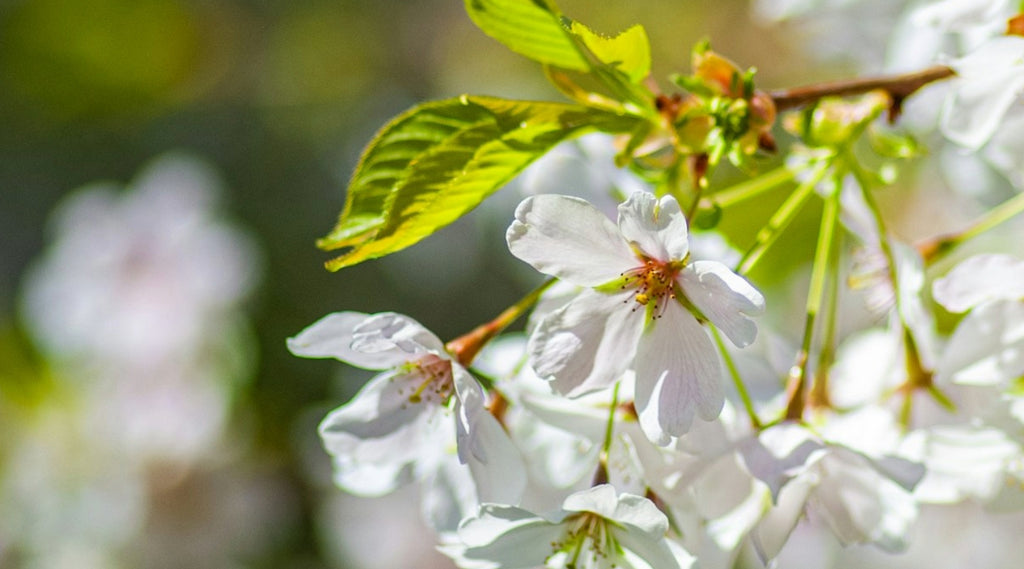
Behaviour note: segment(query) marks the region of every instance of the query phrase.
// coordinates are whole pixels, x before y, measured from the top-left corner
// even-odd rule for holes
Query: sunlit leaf
[[[563,23],[562,18],[552,6],[542,0],[465,0],[465,6],[470,17],[480,29],[512,50],[538,62],[575,70],[588,70],[590,65],[575,43],[572,35]]]
[[[572,100],[587,106],[604,108],[617,111],[626,111],[622,102],[606,94],[598,92],[596,86],[584,84],[584,80],[589,80],[589,83],[599,83],[591,74],[573,73],[566,70],[545,65],[545,73],[549,81],[561,92]]]
[[[616,69],[626,75],[632,83],[639,83],[649,75],[651,64],[651,55],[648,37],[643,27],[639,25],[635,25],[617,36],[610,38],[603,37],[594,32],[584,25],[574,21],[571,25],[571,31],[581,39],[586,47],[602,62]]]
[[[356,244],[373,236],[386,219],[384,208],[387,197],[407,176],[407,168],[413,160],[429,149],[435,147],[459,132],[479,123],[492,122],[492,116],[487,110],[476,105],[463,104],[460,100],[447,100],[420,105],[395,118],[376,135],[364,152],[349,184],[345,207],[338,224],[330,234],[318,241],[318,247],[329,250]]]
[[[637,119],[575,105],[540,102],[512,101],[493,98],[466,96],[419,106],[395,119],[370,144],[358,166],[351,182],[346,207],[335,230],[317,244],[327,250],[349,246],[354,248],[326,264],[334,270],[404,249],[457,219],[505,184],[530,163],[560,142],[588,131],[626,132],[634,127]]]

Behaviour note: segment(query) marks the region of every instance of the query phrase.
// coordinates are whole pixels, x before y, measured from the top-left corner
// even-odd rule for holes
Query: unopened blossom
[[[508,569],[533,569],[538,567],[588,569],[680,569],[693,566],[694,560],[684,549],[667,541],[668,519],[649,499],[626,493],[619,494],[612,486],[605,484],[575,493],[566,498],[559,510],[545,515],[539,515],[520,508],[495,504],[483,504],[477,516],[468,519],[460,526],[458,535],[463,544],[444,549],[462,567],[482,567]]]
[[[354,312],[339,312],[326,316],[287,341],[294,355],[319,358],[333,358],[364,369],[385,370],[367,383],[351,401],[329,414],[318,427],[324,446],[334,459],[336,484],[353,493],[372,497],[385,494],[414,479],[429,480],[445,484],[444,472],[450,451],[455,447],[460,460],[470,466],[480,499],[516,502],[522,491],[522,464],[497,421],[485,410],[483,389],[464,368],[452,360],[437,337],[413,319],[392,312],[370,315]],[[426,494],[437,497],[432,490]]]
[[[528,349],[532,366],[560,392],[573,397],[614,383],[629,368],[636,372],[635,402],[645,433],[661,445],[688,431],[695,414],[707,421],[717,417],[723,405],[719,357],[701,322],[714,324],[738,347],[752,343],[758,330],[750,317],[764,311],[764,298],[755,288],[720,262],[690,260],[687,224],[676,199],[637,192],[620,206],[617,226],[585,200],[559,195],[540,195],[523,200],[506,235],[511,252],[540,271],[585,289],[565,306],[547,315],[533,331]]]

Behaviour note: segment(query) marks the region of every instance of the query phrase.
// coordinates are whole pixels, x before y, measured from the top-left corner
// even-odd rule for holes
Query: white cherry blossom
[[[463,544],[445,550],[462,567],[516,569],[568,567],[582,569],[610,569],[614,567],[641,569],[680,569],[693,566],[694,559],[680,547],[665,539],[668,528],[668,519],[649,499],[626,493],[618,494],[611,485],[600,485],[568,496],[557,511],[542,516],[516,507],[484,503],[476,517],[468,519],[460,526],[458,534]]]
[[[829,415],[818,430],[802,424],[786,422],[769,427],[741,445],[742,455],[751,473],[765,483],[771,491],[773,506],[751,535],[760,555],[767,560],[775,558],[802,516],[823,521],[843,544],[872,543],[887,551],[899,551],[906,546],[909,529],[916,516],[917,508],[912,492],[925,473],[925,467],[897,455],[900,439],[895,422],[887,411],[874,407],[867,407],[847,415]]]
[[[736,346],[750,345],[758,331],[751,317],[764,311],[764,298],[753,286],[718,261],[690,261],[687,222],[674,198],[667,196],[659,200],[648,193],[635,193],[620,206],[617,226],[586,201],[566,196],[546,195],[531,197],[521,203],[506,236],[512,253],[537,269],[585,289],[569,303],[545,317],[533,331],[529,347],[531,363],[540,377],[550,380],[558,391],[573,397],[612,384],[630,367],[636,372],[636,404],[642,426],[649,437],[661,444],[688,431],[695,414],[707,421],[719,416],[723,402],[718,354],[696,314],[719,328]]]
[[[365,369],[386,370],[369,381],[351,401],[329,414],[318,428],[326,450],[334,457],[336,483],[352,493],[368,496],[383,495],[414,479],[426,479],[447,483],[443,473],[451,447],[456,446],[459,459],[470,466],[479,499],[516,503],[523,490],[522,462],[501,427],[484,406],[484,390],[468,372],[448,356],[441,341],[420,324],[403,315],[388,313],[370,315],[354,312],[339,312],[326,316],[289,340],[287,345],[294,355],[319,358],[331,357]],[[426,492],[435,498],[446,493]]]

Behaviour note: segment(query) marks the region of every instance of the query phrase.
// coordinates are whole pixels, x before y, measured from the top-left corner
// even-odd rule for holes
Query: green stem
[[[604,441],[602,447],[602,453],[607,455],[610,449],[614,427],[614,421],[615,415],[618,405],[618,398],[620,383],[616,382],[613,388],[612,399],[604,436]]]
[[[736,367],[733,359],[726,347],[717,328],[713,324],[710,328],[714,339],[717,345],[725,363],[728,371],[744,407],[754,429],[758,430],[762,429],[763,425],[758,418],[748,391]]]
[[[935,262],[958,246],[983,233],[990,230],[1011,219],[1024,211],[1024,193],[1021,193],[991,209],[967,229],[957,234],[942,236],[919,245],[918,249],[927,263]]]
[[[826,199],[812,269],[811,280],[806,303],[806,317],[802,344],[794,365],[791,369],[788,385],[788,398],[785,420],[798,420],[802,417],[804,408],[809,359],[814,333],[815,322],[820,310],[824,294],[824,288],[829,269],[840,206],[841,185],[836,184],[832,194]]]
[[[709,198],[715,204],[720,207],[725,208],[758,196],[770,190],[778,187],[792,180],[797,173],[786,166],[782,166],[759,176],[717,192]]]
[[[826,292],[825,321],[825,335],[819,356],[815,378],[810,395],[811,404],[818,407],[832,407],[828,387],[829,369],[833,361],[836,347],[836,340],[838,316],[839,278],[839,261],[843,233],[839,233],[833,241],[833,249],[830,256],[829,271],[829,286]]]
[[[827,166],[821,165],[813,174],[796,188],[757,234],[754,244],[748,250],[737,265],[736,272],[740,274],[746,274],[753,268],[782,232],[791,222],[800,208],[806,201],[811,194],[814,188],[824,177],[828,171]]]
[[[476,328],[470,332],[447,343],[445,347],[461,365],[468,367],[482,348],[492,339],[531,308],[539,299],[544,292],[558,280],[554,278],[550,278],[500,314],[491,321]]]
[[[606,425],[604,438],[597,468],[592,479],[592,486],[608,483],[608,475],[607,464],[614,430],[615,416],[618,405],[618,396],[620,383],[616,382],[613,388],[612,401],[609,408],[608,419]]]

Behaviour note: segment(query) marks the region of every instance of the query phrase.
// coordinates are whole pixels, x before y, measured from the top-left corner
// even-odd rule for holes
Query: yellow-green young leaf
[[[651,57],[649,41],[644,28],[637,24],[611,39],[601,36],[579,22],[571,22],[571,32],[581,39],[585,45],[599,61],[615,68],[626,75],[632,83],[640,83],[649,75],[651,66]]]
[[[337,229],[318,243],[324,250],[352,246],[351,250],[326,264],[329,269],[334,270],[404,249],[461,217],[510,180],[531,162],[562,141],[591,130],[626,132],[634,126],[637,119],[575,105],[466,96],[417,107],[394,121],[374,140],[358,166],[349,190],[348,202]]]
[[[354,245],[371,238],[385,222],[385,202],[393,190],[398,187],[408,174],[407,170],[412,160],[463,130],[480,123],[493,122],[492,114],[477,105],[463,104],[457,100],[446,100],[419,105],[395,118],[376,134],[365,150],[349,183],[345,206],[338,223],[331,233],[318,241],[317,245],[322,249],[331,250]]]
[[[594,83],[600,84],[599,80],[591,74],[577,73],[546,65],[544,69],[547,78],[558,90],[572,100],[587,106],[603,108],[618,112],[626,112],[626,108],[622,102],[610,96],[599,92]],[[584,84],[585,81],[591,84]]]
[[[481,30],[513,51],[539,62],[573,70],[587,70],[591,66],[580,51],[568,29],[563,25],[561,17],[554,8],[544,0],[465,0],[465,6],[470,17]]]

